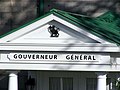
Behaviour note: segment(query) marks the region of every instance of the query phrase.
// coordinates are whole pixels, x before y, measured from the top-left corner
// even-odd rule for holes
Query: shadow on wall
[[[37,0],[5,0],[0,0],[0,35],[1,35],[7,32],[24,24],[36,18],[37,16]],[[92,16],[96,16],[108,10],[112,10],[118,13],[119,15],[120,11],[120,1],[118,0],[44,0],[44,13],[48,12],[50,9],[54,8],[71,12],[80,14]]]

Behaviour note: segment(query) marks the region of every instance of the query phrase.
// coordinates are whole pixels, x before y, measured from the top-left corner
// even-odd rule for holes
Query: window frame
[[[49,86],[49,90],[52,90],[50,89],[50,85],[51,81],[50,83],[51,80],[50,79],[54,79],[57,78],[61,80],[59,80],[60,82],[59,81],[60,85],[60,90],[64,90],[64,80],[67,79],[71,79],[72,81],[72,89],[70,90],[73,90],[73,77],[49,77]]]

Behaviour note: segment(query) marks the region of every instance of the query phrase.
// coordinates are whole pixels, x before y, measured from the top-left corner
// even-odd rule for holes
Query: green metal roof
[[[51,14],[53,14],[73,24],[83,28],[89,32],[101,38],[102,39],[103,39],[110,42],[115,43],[118,45],[120,45],[120,16],[113,12],[109,12],[111,11],[105,13],[102,15],[95,18],[82,15],[70,13],[71,12],[67,12],[55,9],[51,9],[53,10],[49,10],[51,11],[41,17],[34,20],[18,28],[11,31],[4,35],[0,36],[0,38],[9,34],[26,26],[29,25],[34,22]]]

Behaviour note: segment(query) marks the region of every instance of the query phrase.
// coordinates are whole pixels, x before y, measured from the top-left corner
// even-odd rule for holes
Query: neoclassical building
[[[112,12],[107,12],[95,18],[78,14],[63,11],[55,9],[51,9],[48,13],[24,25],[5,34],[0,36],[0,79],[1,87],[3,86],[2,90],[6,90],[4,86],[8,86],[8,90],[116,90],[119,88],[120,68],[120,16]]]

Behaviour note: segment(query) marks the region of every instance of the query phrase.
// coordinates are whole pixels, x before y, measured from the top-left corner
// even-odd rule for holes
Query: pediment
[[[77,32],[70,28],[55,21],[52,21],[48,23],[41,27],[31,31],[27,33],[22,35],[19,37],[14,38],[14,39],[9,41],[9,42],[14,43],[35,43],[50,44],[63,44],[72,43],[70,44],[75,43],[99,43],[99,42],[84,35],[78,32]],[[49,29],[50,25],[51,26],[54,25],[56,29],[57,28],[59,29],[58,32],[58,36],[53,36],[55,35],[54,33],[52,37],[52,34]]]
[[[32,23],[32,24],[27,25],[24,27],[6,36],[2,38],[1,39],[0,41],[3,43],[11,43],[24,44],[28,43],[32,44],[36,43],[35,44],[39,43],[37,44],[44,44],[42,45],[48,44],[46,45],[52,44],[50,45],[55,44],[73,44],[90,43],[108,43],[108,42],[103,40],[96,36],[86,31],[82,28],[75,26],[75,25],[68,22],[52,14],[50,15],[49,15],[37,21]],[[51,33],[49,29],[47,29],[51,26],[55,26],[55,29],[57,29],[57,31],[59,35],[60,36],[51,36]]]

